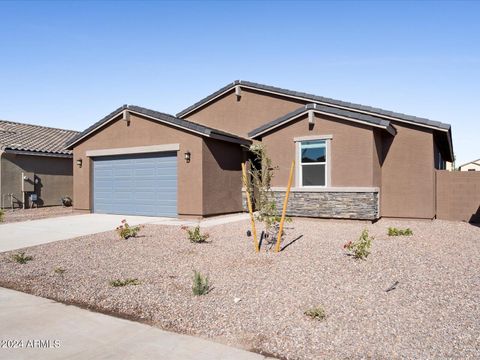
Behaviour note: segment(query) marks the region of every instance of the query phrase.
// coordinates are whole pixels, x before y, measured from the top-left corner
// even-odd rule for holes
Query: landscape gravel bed
[[[78,213],[74,212],[72,207],[54,206],[49,207],[45,207],[26,209],[17,209],[13,210],[9,209],[5,209],[4,212],[5,212],[3,222],[0,222],[0,226],[3,223],[7,223],[24,221],[55,217],[77,214]]]
[[[185,231],[176,226],[147,225],[142,228],[139,237],[121,241],[114,231],[23,249],[34,259],[22,265],[10,260],[13,252],[0,254],[0,285],[104,312],[136,319],[169,330],[202,337],[285,359],[354,359],[361,358],[384,359],[404,358],[429,359],[480,359],[480,227],[458,222],[382,220],[374,224],[359,222],[296,219],[288,225],[285,245],[290,244],[279,254],[262,250],[258,255],[254,251],[251,238],[245,236],[250,224],[246,221],[208,228],[210,244],[195,244],[188,242]],[[364,261],[346,255],[342,244],[357,239],[365,227],[375,237],[370,256]],[[192,281],[194,269],[208,276],[213,288],[206,296],[192,295]],[[413,237],[387,237],[387,229],[391,226],[413,229]],[[303,314],[306,310],[319,305],[325,309],[326,319],[322,321],[312,319]],[[141,284],[114,288],[109,283],[112,279],[138,278]],[[396,289],[386,292],[397,281]]]

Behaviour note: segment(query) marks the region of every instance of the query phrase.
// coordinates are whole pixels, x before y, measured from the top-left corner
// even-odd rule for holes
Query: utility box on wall
[[[34,186],[35,185],[34,178],[34,173],[32,172],[22,172],[22,192],[33,192],[35,191]]]

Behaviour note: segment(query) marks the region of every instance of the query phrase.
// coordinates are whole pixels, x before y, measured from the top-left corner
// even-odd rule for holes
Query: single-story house
[[[435,218],[435,169],[445,169],[445,161],[453,161],[453,149],[450,125],[422,118],[245,81],[235,81],[173,116],[134,106],[123,106],[90,127],[69,142],[68,147],[74,154],[74,199],[76,208],[100,212],[170,216],[203,216],[242,211],[241,162],[248,159],[244,146],[256,141],[265,144],[273,163],[279,167],[273,181],[273,189],[279,201],[284,197],[291,161],[296,160],[295,178],[288,209],[289,215],[336,218],[375,219],[382,217]]]
[[[72,197],[73,193],[72,164],[72,151],[65,149],[66,142],[79,133],[74,131],[0,120],[0,199],[2,208],[12,208],[36,206],[53,206],[62,204],[62,197],[67,196]]]
[[[459,171],[480,171],[480,159],[478,159],[467,163],[460,166],[458,167]]]

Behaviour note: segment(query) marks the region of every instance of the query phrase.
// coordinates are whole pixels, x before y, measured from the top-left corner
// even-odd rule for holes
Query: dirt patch
[[[51,207],[47,207],[28,209],[14,209],[16,210],[5,209],[4,221],[0,223],[0,225],[5,223],[18,222],[32,220],[64,216],[81,214],[78,212],[74,212],[72,207],[53,206]]]
[[[480,354],[480,305],[480,228],[464,223],[441,221],[424,222],[382,220],[374,224],[351,222],[326,222],[296,219],[287,232],[286,244],[298,238],[280,254],[269,252],[253,253],[252,238],[245,237],[248,221],[209,228],[211,244],[191,244],[180,227],[145,225],[140,238],[119,240],[114,231],[24,249],[34,259],[23,265],[10,261],[11,252],[0,254],[0,285],[118,316],[139,320],[165,329],[202,337],[286,359],[405,358],[478,358]],[[375,237],[371,254],[366,261],[358,261],[345,255],[342,244],[358,237],[365,227]],[[194,297],[191,289],[194,269],[208,276],[214,288],[207,296]],[[318,305],[324,306],[327,316],[324,321],[315,321],[304,315],[304,311]],[[415,235],[409,237],[387,237],[388,226],[410,227]],[[138,277],[140,285],[115,288],[109,285],[110,280]],[[63,275],[53,272],[58,267],[65,269]],[[398,281],[394,290],[385,291]]]

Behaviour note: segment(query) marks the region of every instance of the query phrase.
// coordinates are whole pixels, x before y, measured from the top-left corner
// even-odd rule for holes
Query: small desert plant
[[[411,236],[413,235],[413,231],[409,228],[405,229],[398,229],[394,227],[389,227],[388,230],[388,236]]]
[[[208,277],[203,276],[200,272],[194,271],[193,285],[192,288],[193,294],[197,296],[206,295],[211,289],[209,283]]]
[[[140,281],[136,278],[128,278],[126,279],[118,279],[110,281],[110,285],[114,287],[122,287],[130,285],[139,285],[140,283]]]
[[[205,243],[209,237],[209,234],[207,233],[202,234],[199,226],[196,226],[193,230],[186,227],[182,227],[182,229],[186,230],[188,235],[187,235],[190,242],[195,243]]]
[[[66,269],[60,267],[56,267],[55,269],[54,267],[54,273],[56,274],[63,275],[66,271]]]
[[[33,257],[28,255],[25,255],[25,252],[21,252],[12,255],[12,260],[20,264],[25,264],[29,261],[33,260]]]
[[[4,221],[4,217],[5,213],[3,209],[0,209],[0,222],[3,222]]]
[[[136,226],[132,227],[127,223],[125,219],[121,220],[121,225],[116,228],[116,230],[119,235],[122,239],[127,239],[131,237],[136,237],[138,233],[140,230],[140,226]]]
[[[322,306],[319,306],[312,308],[305,311],[304,314],[316,320],[323,320],[326,318],[326,314],[324,309]]]
[[[358,240],[354,241],[350,241],[344,244],[344,249],[346,249],[352,253],[355,259],[366,259],[370,253],[371,244],[374,238],[369,236],[368,230],[366,228],[362,233]]]

